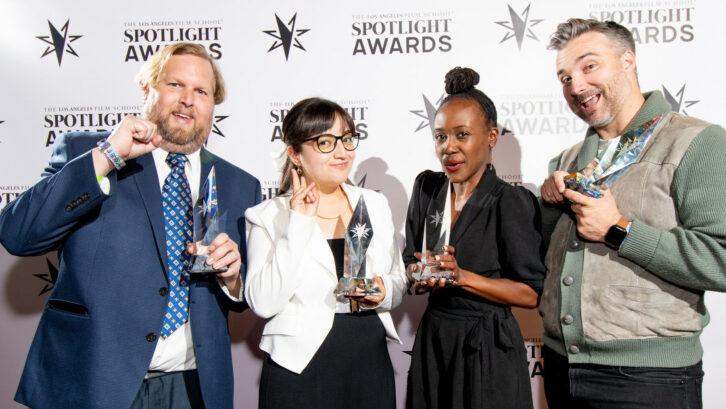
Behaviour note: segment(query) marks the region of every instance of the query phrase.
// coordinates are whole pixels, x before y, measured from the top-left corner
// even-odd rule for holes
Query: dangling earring
[[[296,171],[299,176],[303,175],[302,174],[302,170],[301,166],[297,166],[296,164]]]
[[[491,145],[489,148],[489,155],[490,157],[488,165],[488,170],[493,170],[493,151]]]

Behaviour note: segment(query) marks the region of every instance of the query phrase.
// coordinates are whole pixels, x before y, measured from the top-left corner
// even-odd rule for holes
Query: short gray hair
[[[553,50],[561,50],[566,47],[569,42],[579,36],[588,32],[599,32],[607,36],[621,47],[621,52],[631,50],[635,55],[635,43],[631,32],[623,26],[613,21],[600,21],[593,19],[588,19],[572,18],[558,25],[556,30],[550,38],[550,42],[547,48]]]

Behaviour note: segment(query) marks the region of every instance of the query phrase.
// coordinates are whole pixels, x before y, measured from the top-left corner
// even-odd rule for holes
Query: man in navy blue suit
[[[48,408],[233,408],[233,379],[227,311],[247,308],[242,299],[242,279],[245,272],[244,211],[261,200],[260,184],[254,177],[203,149],[212,125],[214,106],[225,98],[223,78],[202,45],[180,42],[161,49],[144,66],[137,77],[144,93],[144,119],[128,115],[112,133],[67,133],[56,139],[51,160],[40,181],[0,212],[0,241],[13,255],[26,256],[58,251],[60,267],[55,286],[49,297],[34,338],[15,399],[35,409]],[[189,275],[189,252],[195,251],[191,239],[191,203],[206,193],[199,190],[213,166],[215,170],[219,213],[224,215],[219,235],[212,242],[207,263],[217,269],[227,267],[226,271],[196,278]]]

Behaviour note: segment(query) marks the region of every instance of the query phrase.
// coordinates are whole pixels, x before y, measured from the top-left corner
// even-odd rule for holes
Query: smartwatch
[[[621,217],[617,223],[617,224],[611,226],[605,236],[605,243],[613,248],[618,249],[627,236],[630,221],[626,220],[625,218]]]

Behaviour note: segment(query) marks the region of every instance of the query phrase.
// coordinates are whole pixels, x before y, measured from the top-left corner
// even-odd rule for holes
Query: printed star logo
[[[662,86],[663,93],[666,100],[672,107],[673,111],[682,113],[685,115],[689,115],[685,109],[688,108],[697,103],[701,100],[684,100],[684,97],[686,84],[684,84],[674,96],[665,86]]]
[[[545,20],[541,19],[531,19],[529,14],[531,5],[531,2],[523,11],[521,15],[515,12],[513,8],[509,5],[508,6],[510,17],[510,21],[497,21],[495,23],[509,30],[500,42],[500,44],[512,38],[515,38],[520,52],[522,44],[525,37],[540,41],[537,37],[531,29],[531,28]]]
[[[212,125],[212,133],[216,134],[222,137],[226,137],[225,136],[222,131],[221,131],[217,125],[219,123],[224,120],[228,118],[230,116],[225,115],[221,115],[219,116],[215,116],[214,118],[214,122]]]
[[[435,211],[435,215],[430,215],[431,220],[430,222],[435,226],[433,227],[437,227],[442,223],[443,219],[443,212],[441,212]]]
[[[278,30],[264,30],[262,31],[276,39],[268,50],[268,53],[282,46],[286,60],[288,60],[290,51],[293,46],[304,51],[307,51],[300,42],[299,38],[311,29],[295,29],[297,12],[296,12],[286,25],[275,13]]]
[[[410,112],[421,118],[422,118],[414,132],[417,132],[424,128],[429,127],[433,135],[433,129],[434,119],[437,109],[443,100],[444,98],[444,94],[437,100],[435,104],[431,103],[429,99],[423,94],[422,94],[424,105],[424,110],[411,110]]]
[[[45,282],[43,289],[39,292],[38,297],[52,290],[56,282],[58,274],[58,269],[52,264],[48,258],[46,258],[48,269],[48,273],[36,274],[33,275],[39,278]]]
[[[50,31],[50,36],[35,36],[39,39],[49,45],[41,56],[42,58],[54,52],[55,52],[59,67],[61,64],[64,51],[77,57],[79,56],[70,44],[83,36],[81,35],[68,35],[69,23],[68,19],[59,31],[48,19],[48,23]]]
[[[368,233],[371,229],[366,227],[366,224],[357,223],[355,227],[352,228],[353,236],[359,240],[363,239],[368,237]]]

